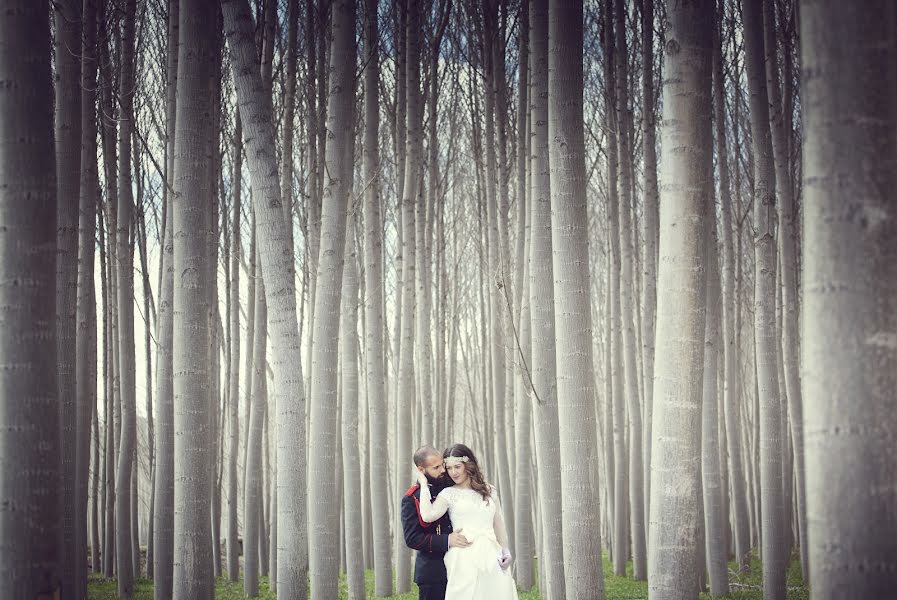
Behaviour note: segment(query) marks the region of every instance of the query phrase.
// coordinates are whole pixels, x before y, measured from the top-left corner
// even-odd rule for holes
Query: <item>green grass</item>
[[[603,565],[607,600],[648,599],[647,582],[632,580],[632,563],[627,564],[627,577],[614,576],[612,565],[605,554]],[[729,573],[731,593],[728,597],[734,600],[762,600],[762,567],[759,559],[753,556],[750,572],[740,575],[734,562],[729,564]],[[787,573],[787,600],[809,600],[809,591],[803,583],[799,561],[794,557]],[[91,573],[89,580],[88,597],[92,600],[117,600],[115,581]],[[216,580],[216,600],[242,600],[246,597],[243,592],[242,582],[231,583],[222,577]],[[152,580],[137,579],[134,600],[153,600]],[[259,599],[274,600],[276,596],[268,589],[268,577],[261,577]],[[413,584],[411,593],[388,597],[390,600],[418,600],[417,589]],[[366,571],[366,598],[373,598],[373,571]],[[519,600],[541,600],[537,587],[528,592],[520,592]],[[347,599],[345,575],[340,575],[340,600]],[[703,600],[710,600],[711,596],[706,592],[699,597]]]

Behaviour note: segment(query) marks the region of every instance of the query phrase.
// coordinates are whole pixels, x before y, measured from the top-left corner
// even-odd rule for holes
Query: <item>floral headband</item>
[[[456,456],[449,456],[444,459],[445,466],[447,467],[455,465],[462,463],[466,463],[470,460],[468,456],[454,457]]]

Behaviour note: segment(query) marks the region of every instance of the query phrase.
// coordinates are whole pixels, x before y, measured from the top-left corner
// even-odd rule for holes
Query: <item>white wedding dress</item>
[[[478,492],[468,488],[449,487],[442,490],[431,503],[427,486],[423,486],[420,505],[421,516],[426,521],[435,521],[448,511],[454,532],[460,532],[472,544],[466,548],[450,547],[444,558],[448,579],[445,600],[517,600],[518,596],[515,583],[509,569],[502,570],[498,563],[502,547],[508,547],[508,539],[496,490],[492,487],[492,494],[487,502]]]

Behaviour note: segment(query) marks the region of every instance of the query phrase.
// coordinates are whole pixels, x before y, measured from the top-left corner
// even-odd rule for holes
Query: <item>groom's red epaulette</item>
[[[404,496],[407,497],[414,495],[414,494],[417,490],[419,488],[419,484],[415,483],[405,492]]]

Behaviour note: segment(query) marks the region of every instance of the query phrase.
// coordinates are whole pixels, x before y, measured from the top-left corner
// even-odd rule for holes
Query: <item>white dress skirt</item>
[[[498,562],[502,547],[497,540],[496,528],[500,529],[504,538],[504,525],[497,494],[493,488],[491,498],[487,501],[475,490],[450,487],[441,491],[433,505],[443,508],[446,503],[453,530],[462,534],[472,544],[466,548],[454,547],[449,549],[444,558],[448,579],[445,600],[517,600],[518,596],[515,583],[509,569],[501,569]]]

